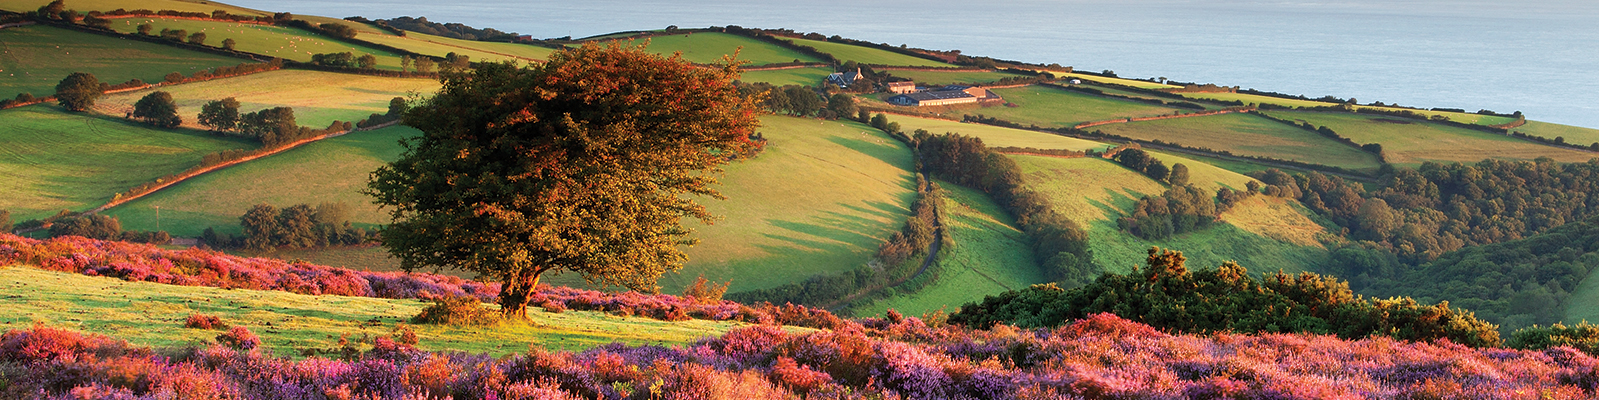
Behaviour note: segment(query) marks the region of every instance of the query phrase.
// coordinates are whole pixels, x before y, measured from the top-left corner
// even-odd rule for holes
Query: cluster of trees
[[[856,116],[858,108],[853,97],[847,94],[840,93],[826,96],[815,87],[796,85],[787,85],[779,87],[763,82],[748,83],[738,82],[739,93],[746,96],[764,96],[760,106],[770,112],[798,116],[812,116],[831,120],[841,118],[850,118]]]
[[[1426,305],[1409,298],[1370,300],[1355,295],[1347,284],[1329,276],[1306,273],[1292,275],[1276,272],[1256,280],[1242,267],[1231,261],[1214,269],[1188,270],[1181,252],[1153,248],[1147,260],[1148,266],[1126,274],[1105,274],[1089,285],[1065,291],[1054,285],[1037,285],[1025,290],[1007,292],[965,305],[948,322],[979,328],[1005,323],[1027,328],[1052,327],[1104,311],[1169,332],[1194,333],[1222,332],[1335,334],[1348,340],[1383,334],[1402,340],[1427,341],[1446,338],[1456,343],[1477,347],[1502,345],[1496,327],[1446,303]]]
[[[428,21],[426,17],[420,17],[414,18],[406,16],[391,19],[380,19],[375,22],[385,26],[432,35],[471,40],[496,41],[508,40],[518,36],[514,33],[508,33],[490,28],[478,29],[459,23],[439,23]]]
[[[254,205],[239,219],[244,232],[242,237],[220,234],[210,227],[203,232],[201,239],[205,244],[213,247],[230,248],[234,247],[257,250],[276,248],[301,248],[361,244],[373,239],[372,234],[361,228],[353,226],[348,220],[349,206],[343,203],[323,203],[313,207],[307,204],[300,204],[281,209],[265,204]]]
[[[401,56],[401,72],[408,72],[412,71],[425,74],[434,72],[436,64],[434,60],[428,57],[412,57],[408,55]]]
[[[1167,183],[1173,171],[1160,160],[1151,156],[1141,148],[1133,148],[1117,152],[1114,156],[1114,160],[1127,168],[1145,175],[1154,180]],[[1185,167],[1183,178],[1184,184],[1186,184],[1187,176]]]
[[[924,130],[917,130],[912,138],[924,170],[933,176],[984,192],[1004,209],[1015,217],[1017,224],[1030,238],[1034,257],[1050,279],[1073,286],[1086,283],[1099,271],[1087,242],[1087,235],[1077,223],[1054,211],[1050,206],[1047,198],[1027,187],[1020,169],[1011,159],[986,147],[980,138],[953,134],[933,135]]]
[[[57,218],[50,224],[49,233],[51,237],[70,236],[79,236],[102,240],[111,240],[144,243],[163,244],[170,242],[171,238],[169,234],[163,231],[148,232],[134,231],[124,231],[119,220],[113,217],[96,214],[89,215],[79,215]]]
[[[357,68],[369,70],[375,69],[377,62],[377,58],[371,54],[365,54],[359,57],[355,57],[352,52],[343,52],[339,53],[313,54],[311,60],[312,64],[329,67],[340,68]]]
[[[1196,186],[1185,184],[1179,185],[1175,184],[1160,196],[1146,196],[1140,199],[1129,216],[1118,219],[1118,226],[1123,230],[1145,239],[1160,239],[1183,233],[1199,230],[1213,225],[1223,210],[1212,196]],[[1183,164],[1174,164],[1179,168]],[[1217,198],[1223,196],[1218,192]]]
[[[219,135],[229,132],[236,132],[241,135],[259,140],[266,147],[272,147],[312,137],[324,133],[351,129],[354,125],[347,122],[335,121],[326,129],[319,130],[298,126],[292,107],[274,107],[241,114],[239,110],[240,103],[233,97],[206,103],[197,117],[197,122],[211,129]]]

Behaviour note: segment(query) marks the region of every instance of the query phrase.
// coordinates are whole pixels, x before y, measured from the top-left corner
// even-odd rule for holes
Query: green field
[[[1141,140],[1157,140],[1189,146],[1229,151],[1236,155],[1267,157],[1333,166],[1355,170],[1375,170],[1381,165],[1376,156],[1309,131],[1250,114],[1235,113],[1221,115],[1101,125],[1089,129]],[[1370,143],[1355,137],[1355,143]],[[1345,131],[1333,128],[1341,133]]]
[[[99,206],[110,200],[114,194],[163,176],[179,172],[198,164],[203,155],[227,149],[256,148],[254,143],[241,140],[219,138],[197,131],[173,131],[152,129],[143,124],[92,115],[67,113],[54,106],[39,105],[0,111],[0,121],[6,121],[5,134],[0,135],[0,180],[0,209],[11,211],[15,221],[46,217],[62,209],[82,211]]]
[[[0,293],[7,297],[6,312],[0,314],[0,324],[12,328],[25,328],[38,321],[54,327],[112,336],[139,346],[178,347],[213,341],[220,331],[184,328],[184,320],[193,313],[217,316],[228,324],[245,326],[262,339],[263,347],[280,356],[300,358],[302,349],[336,349],[339,336],[348,332],[354,341],[364,335],[388,336],[428,304],[423,301],[334,296],[313,296],[283,292],[170,285],[46,271],[24,266],[0,266]],[[497,356],[525,352],[530,344],[553,350],[579,350],[615,342],[633,344],[684,345],[705,337],[718,336],[742,323],[698,320],[668,322],[638,317],[616,317],[597,312],[570,311],[552,315],[532,306],[528,312],[534,323],[508,322],[486,327],[450,327],[431,325],[413,325],[421,350],[487,353]]]
[[[366,185],[368,173],[397,158],[402,149],[396,144],[399,139],[419,134],[415,129],[401,126],[353,133],[316,142],[275,155],[204,174],[104,212],[119,218],[128,229],[152,230],[156,228],[156,207],[160,207],[160,228],[178,237],[197,237],[206,227],[214,227],[221,233],[242,234],[237,219],[252,205],[264,203],[281,208],[303,203],[315,206],[323,202],[342,202],[350,206],[350,221],[360,224],[387,224],[388,216],[371,203],[371,198],[358,192]]]
[[[933,134],[955,133],[981,138],[988,147],[1028,147],[1042,149],[1060,149],[1081,151],[1086,150],[1104,150],[1114,146],[1105,143],[1033,131],[946,120],[895,115],[889,120],[899,123],[904,132],[913,132],[918,129],[923,129]]]
[[[724,56],[738,53],[738,59],[750,61],[750,66],[799,61],[806,62],[817,62],[822,61],[799,52],[744,36],[713,32],[703,32],[681,35],[666,35],[634,40],[635,45],[649,41],[648,51],[664,55],[680,52],[685,61],[702,64],[720,64]]]
[[[1177,86],[1145,81],[1132,79],[1114,78],[1075,73],[1063,73],[1047,71],[1042,72],[1049,72],[1059,77],[1067,79],[1077,78],[1087,81],[1121,85],[1147,89],[1156,89],[1177,88]]]
[[[1486,159],[1532,160],[1541,157],[1549,157],[1562,162],[1583,162],[1595,157],[1599,154],[1540,144],[1503,135],[1400,118],[1348,113],[1285,111],[1270,111],[1271,115],[1280,118],[1305,121],[1318,126],[1326,126],[1343,136],[1360,143],[1381,143],[1387,162],[1401,166],[1413,167],[1427,161],[1474,163]]]
[[[804,67],[791,69],[743,72],[739,80],[745,82],[765,82],[779,87],[789,85],[814,86],[824,82],[827,76],[833,72],[830,68],[822,67]]]
[[[1021,168],[1029,185],[1051,199],[1053,208],[1082,225],[1089,231],[1090,243],[1097,263],[1111,272],[1126,273],[1133,264],[1142,265],[1148,248],[1155,246],[1185,251],[1190,267],[1213,267],[1227,260],[1235,260],[1253,272],[1314,270],[1326,261],[1327,251],[1314,242],[1314,237],[1325,229],[1306,216],[1307,211],[1295,203],[1280,199],[1252,199],[1222,216],[1223,224],[1159,241],[1144,240],[1122,232],[1116,226],[1115,219],[1124,215],[1143,195],[1159,195],[1166,187],[1111,161],[1095,158],[1066,159],[1026,156],[1011,156]],[[1225,178],[1225,171],[1209,167],[1217,175],[1204,180],[1245,180],[1241,177]],[[1168,164],[1179,159],[1162,157]],[[1198,170],[1201,164],[1184,163]],[[1196,176],[1195,182],[1205,182]]]
[[[928,71],[906,70],[879,70],[880,73],[887,73],[893,76],[913,80],[919,85],[930,86],[938,86],[954,84],[980,84],[996,82],[1004,78],[1019,77],[1026,77],[1023,75],[993,71]]]
[[[967,114],[979,114],[1025,125],[1036,125],[1049,128],[1074,126],[1079,123],[1119,118],[1157,116],[1171,114],[1179,109],[1128,100],[1112,98],[1038,85],[1017,88],[992,90],[1017,107],[998,106],[966,111]]]
[[[335,120],[353,122],[368,118],[372,113],[385,114],[393,97],[408,97],[410,93],[429,94],[441,87],[437,80],[426,78],[393,78],[304,70],[279,70],[236,77],[164,87],[157,89],[171,93],[177,105],[185,126],[201,129],[196,117],[205,103],[233,96],[241,103],[240,112],[245,113],[267,108],[285,106],[293,108],[298,125],[321,129]],[[123,115],[131,110],[135,102],[152,92],[146,89],[106,96],[96,103],[96,110],[111,115]]]
[[[1570,293],[1570,297],[1566,300],[1566,306],[1563,321],[1569,325],[1584,321],[1592,323],[1599,323],[1599,274],[1590,273],[1587,277],[1580,282]]]
[[[356,58],[369,53],[378,59],[377,69],[399,70],[401,66],[400,55],[390,52],[342,42],[329,37],[290,27],[211,21],[152,18],[126,18],[113,20],[111,26],[114,30],[124,33],[135,33],[139,24],[150,23],[153,27],[152,34],[157,34],[163,29],[182,29],[191,34],[198,32],[206,33],[206,45],[219,47],[225,39],[234,39],[236,50],[308,63],[313,54],[351,52]]]
[[[1223,101],[1239,101],[1249,104],[1273,104],[1291,107],[1311,107],[1332,106],[1340,104],[1313,100],[1292,99],[1243,93],[1179,93],[1190,98]],[[1429,116],[1443,115],[1456,122],[1487,125],[1496,125],[1514,122],[1514,118],[1480,114],[1442,111],[1419,110],[1389,107],[1358,106],[1362,109],[1399,110],[1411,111]]]
[[[116,84],[136,78],[146,82],[159,82],[168,73],[181,72],[188,76],[198,70],[221,66],[231,66],[252,61],[203,53],[149,43],[134,41],[40,25],[0,29],[0,79],[0,99],[10,99],[25,92],[41,97],[53,95],[57,84],[68,75],[75,72],[93,73],[101,82]]]
[[[1566,142],[1581,145],[1588,145],[1599,141],[1599,129],[1595,129],[1537,121],[1529,121],[1524,125],[1511,130],[1529,135],[1551,139],[1564,138]]]
[[[920,315],[943,308],[951,312],[965,303],[979,301],[985,296],[1049,281],[1032,258],[1027,236],[1014,226],[1014,220],[983,193],[939,180],[939,185],[947,191],[943,205],[947,218],[946,229],[955,245],[941,248],[938,264],[941,270],[936,281],[914,293],[904,293],[851,310],[853,315],[863,316],[882,315],[890,308],[909,315]]]
[[[407,32],[405,36],[396,36],[382,31],[371,33],[363,32],[356,37],[358,39],[403,49],[422,54],[441,57],[453,52],[462,55],[468,56],[470,61],[514,61],[524,64],[534,60],[545,60],[554,49],[524,44],[467,40],[444,37],[415,32]],[[352,26],[368,27],[364,24],[345,23]]]
[[[853,45],[786,37],[781,39],[790,41],[798,45],[812,47],[823,53],[830,54],[840,62],[853,61],[863,64],[897,66],[948,67],[954,67],[954,65],[879,49]]]
[[[172,10],[188,12],[202,12],[209,13],[215,10],[224,10],[232,14],[243,15],[271,15],[271,13],[205,0],[72,0],[65,3],[68,9],[76,10],[80,12],[99,11],[110,11],[120,8],[127,9]],[[0,0],[0,9],[17,12],[23,12],[36,10],[40,7],[48,4],[53,0]]]

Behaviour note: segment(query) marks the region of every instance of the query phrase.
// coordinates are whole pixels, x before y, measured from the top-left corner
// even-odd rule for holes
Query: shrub
[[[194,329],[225,329],[229,326],[218,317],[209,315],[197,314],[192,314],[185,320],[184,327]]]
[[[731,280],[720,284],[709,283],[702,274],[697,279],[695,283],[685,289],[683,297],[692,298],[701,303],[713,303],[720,302],[723,296],[731,283]]]
[[[501,314],[497,311],[486,308],[481,300],[475,297],[463,296],[447,296],[432,300],[433,304],[425,308],[417,315],[410,320],[414,323],[458,326],[485,325],[499,323]]]
[[[234,326],[226,332],[217,336],[216,340],[220,343],[229,347],[240,350],[250,350],[258,347],[261,343],[261,339],[244,326]]]

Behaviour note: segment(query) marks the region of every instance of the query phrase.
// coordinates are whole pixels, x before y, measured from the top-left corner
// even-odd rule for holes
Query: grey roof
[[[952,91],[930,91],[906,94],[900,95],[919,101],[976,97],[962,91],[954,90]]]

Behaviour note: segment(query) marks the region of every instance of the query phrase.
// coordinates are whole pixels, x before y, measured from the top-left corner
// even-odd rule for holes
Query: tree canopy
[[[103,95],[103,90],[97,78],[92,74],[80,72],[75,72],[63,79],[56,87],[56,96],[60,104],[69,111],[83,111],[93,106],[95,100]]]
[[[163,91],[156,91],[145,96],[134,104],[133,116],[153,125],[166,128],[175,128],[181,124],[181,119],[177,112],[177,107],[170,93]]]
[[[543,273],[578,272],[591,283],[654,292],[660,274],[680,268],[686,258],[676,246],[693,242],[679,220],[686,215],[710,223],[713,217],[688,195],[721,197],[709,186],[716,182],[709,173],[748,146],[758,124],[756,103],[730,83],[739,74],[736,63],[717,69],[698,68],[677,58],[664,58],[634,46],[590,44],[552,54],[546,63],[528,66],[487,62],[476,69],[444,73],[441,91],[406,112],[405,121],[425,133],[407,141],[401,158],[373,173],[368,192],[391,211],[394,221],[383,233],[382,242],[406,269],[449,268],[471,271],[503,283],[500,302],[505,313],[525,317],[525,306]]]

